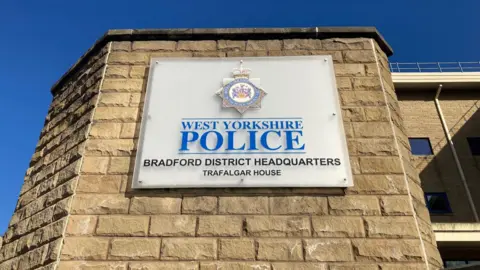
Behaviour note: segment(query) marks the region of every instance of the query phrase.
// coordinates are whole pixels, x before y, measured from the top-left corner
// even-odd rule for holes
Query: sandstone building
[[[391,72],[388,60],[392,50],[375,28],[318,28],[127,30],[111,30],[98,40],[52,88],[53,98],[10,223],[0,251],[0,269],[113,269],[117,270],[198,269],[360,269],[364,270],[395,269],[442,269],[445,261],[480,261],[480,227],[476,216],[480,207],[478,153],[477,103],[480,96],[476,92],[480,79],[477,73]],[[353,188],[245,188],[135,189],[131,187],[151,57],[202,58],[302,56],[309,55],[332,55],[353,177]],[[434,98],[441,83],[442,87],[439,99]],[[450,145],[443,127],[453,139]]]

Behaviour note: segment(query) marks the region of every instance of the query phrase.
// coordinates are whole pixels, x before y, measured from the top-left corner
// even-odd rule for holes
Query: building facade
[[[477,261],[477,221],[473,216],[478,173],[476,160],[470,149],[476,135],[476,78],[469,75],[391,73],[388,60],[393,51],[374,28],[316,28],[247,29],[114,30],[106,33],[52,88],[53,99],[13,215],[0,250],[0,269],[325,269],[442,269],[446,260]],[[353,187],[344,188],[239,188],[135,189],[131,187],[151,57],[202,58],[303,56],[328,55],[332,57],[353,177]],[[441,104],[445,121],[455,146],[449,148],[435,104]],[[465,177],[460,181],[451,149],[456,149]],[[434,101],[439,84],[444,84],[438,103]],[[446,197],[450,203],[442,210]],[[427,192],[428,209],[423,192]],[[471,196],[466,196],[467,186]]]

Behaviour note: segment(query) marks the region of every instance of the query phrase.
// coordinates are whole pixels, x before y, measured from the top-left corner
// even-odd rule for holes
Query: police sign
[[[331,56],[297,57],[205,58],[176,59],[168,58],[152,58],[134,174],[133,188],[232,187],[345,187],[353,184]]]

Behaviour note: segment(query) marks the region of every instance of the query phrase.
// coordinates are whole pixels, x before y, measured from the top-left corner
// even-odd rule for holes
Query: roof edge
[[[52,86],[51,90],[52,94],[56,92],[59,87],[93,54],[98,51],[109,42],[114,41],[164,40],[204,40],[213,39],[217,40],[222,39],[237,40],[254,39],[252,40],[275,39],[302,38],[315,38],[319,39],[334,38],[356,38],[361,37],[374,39],[387,56],[394,54],[392,49],[375,27],[309,27],[307,28],[189,28],[167,29],[121,29],[109,30],[90,47],[79,59],[75,64],[71,66],[59,80]]]

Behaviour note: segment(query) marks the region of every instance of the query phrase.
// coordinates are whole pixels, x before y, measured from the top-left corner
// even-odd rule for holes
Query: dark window
[[[478,265],[479,263],[479,261],[444,261],[444,266],[447,267],[455,267],[469,265]]]
[[[477,156],[479,156],[480,154],[480,137],[469,137],[467,139],[472,155]]]
[[[446,193],[442,192],[443,193],[425,193],[426,204],[428,209],[430,213],[452,213]]]
[[[411,147],[412,154],[415,155],[431,155],[433,154],[432,149],[430,142],[428,138],[409,138],[409,142]]]

